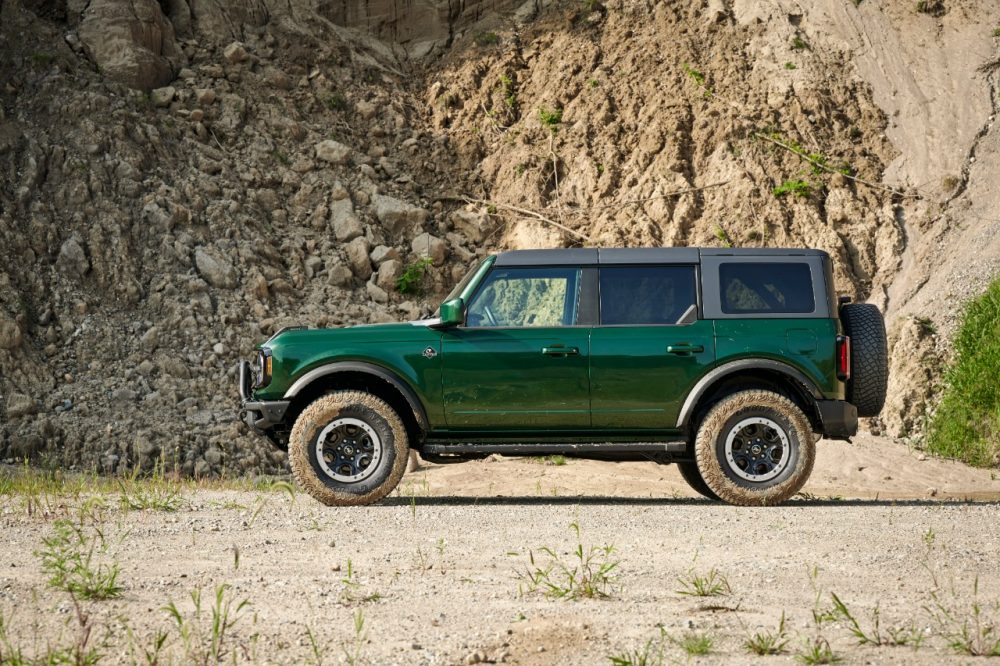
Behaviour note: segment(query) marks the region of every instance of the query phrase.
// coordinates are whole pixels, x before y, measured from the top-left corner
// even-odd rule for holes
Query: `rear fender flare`
[[[814,400],[822,399],[823,395],[813,381],[797,368],[782,362],[768,359],[742,359],[725,363],[713,369],[707,373],[698,381],[687,395],[679,412],[676,427],[683,428],[687,426],[702,396],[718,381],[735,373],[748,370],[766,370],[780,373],[802,386]]]

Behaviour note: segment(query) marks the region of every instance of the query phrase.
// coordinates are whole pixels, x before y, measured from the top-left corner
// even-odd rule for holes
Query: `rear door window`
[[[754,314],[811,313],[816,309],[809,264],[802,262],[757,262],[753,263],[721,263],[719,267],[721,311],[726,314]]]
[[[696,301],[695,266],[634,266],[630,267],[600,267],[601,325],[675,325]]]

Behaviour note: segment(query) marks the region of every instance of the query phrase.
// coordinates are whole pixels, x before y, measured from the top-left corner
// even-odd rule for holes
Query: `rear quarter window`
[[[808,264],[803,262],[761,262],[747,263],[725,262],[719,265],[719,280],[721,309],[724,314],[746,314],[811,313],[816,309],[811,272]]]

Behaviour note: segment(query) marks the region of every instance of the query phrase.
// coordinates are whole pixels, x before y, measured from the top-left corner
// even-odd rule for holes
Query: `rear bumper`
[[[265,431],[283,422],[290,401],[260,401],[252,399],[251,377],[252,373],[248,362],[242,361],[239,367],[239,389],[241,401],[240,418],[254,431],[260,434],[266,434]]]
[[[856,406],[846,401],[834,400],[818,400],[816,402],[821,422],[823,436],[832,439],[846,439],[856,434],[858,427],[858,418]]]

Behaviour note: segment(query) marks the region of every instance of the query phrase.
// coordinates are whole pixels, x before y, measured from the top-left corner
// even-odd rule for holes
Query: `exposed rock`
[[[86,4],[78,30],[79,37],[103,74],[136,89],[149,90],[163,86],[170,82],[183,59],[183,55],[177,45],[173,27],[163,14],[156,0],[92,0]]]
[[[88,273],[90,269],[90,263],[83,248],[76,238],[71,237],[64,242],[61,247],[58,259],[58,263],[61,270],[68,275],[82,277]]]
[[[425,223],[430,215],[428,211],[390,196],[376,194],[373,199],[376,217],[389,233],[396,235],[401,233],[408,227],[414,225],[421,225]]]
[[[360,221],[354,214],[354,208],[350,198],[332,201],[330,205],[330,222],[337,240],[341,242],[346,242],[363,235],[364,230]]]
[[[496,225],[491,220],[489,214],[484,211],[459,209],[453,212],[449,218],[455,229],[473,243],[477,243],[481,242],[492,233]]]
[[[154,351],[159,346],[159,330],[156,326],[150,328],[144,333],[140,339],[141,347],[148,352]]]
[[[176,94],[176,89],[171,86],[165,86],[167,87],[157,88],[150,92],[150,99],[154,106],[160,108],[169,106],[174,99]]]
[[[196,99],[199,105],[206,106],[213,104],[216,99],[216,94],[215,89],[205,88],[195,90]]]
[[[349,264],[354,275],[366,281],[372,274],[372,267],[369,255],[369,242],[363,237],[359,237],[348,243],[345,247]]]
[[[448,255],[448,247],[445,241],[426,232],[419,235],[414,238],[411,245],[413,253],[422,258],[426,257],[431,259],[434,265],[442,265]]]
[[[372,261],[376,266],[380,266],[385,262],[391,260],[397,260],[401,259],[400,253],[396,248],[382,245],[378,245],[372,251],[370,257]]]
[[[213,286],[220,288],[230,289],[235,287],[237,283],[237,275],[233,266],[227,261],[203,248],[198,248],[195,253],[195,264],[199,272],[206,281]]]
[[[20,327],[17,322],[6,317],[0,314],[0,349],[12,350],[20,347],[23,341],[22,333]]]
[[[320,142],[315,146],[315,154],[318,159],[334,164],[345,164],[350,160],[351,152],[350,147],[333,140],[328,139]]]
[[[234,64],[242,63],[247,60],[249,56],[244,45],[239,42],[232,42],[224,48],[223,55],[228,62]]]
[[[328,282],[332,285],[340,287],[344,287],[349,285],[353,277],[353,274],[350,268],[342,264],[338,264],[328,269]]]
[[[388,292],[373,282],[368,282],[366,285],[366,290],[373,301],[380,303],[387,303],[389,299]]]
[[[403,271],[403,267],[402,262],[396,259],[388,259],[379,266],[377,275],[375,279],[375,283],[384,290],[389,291],[395,290],[397,280]]]
[[[28,396],[21,393],[13,392],[7,396],[6,403],[6,411],[7,417],[12,419],[37,413],[37,402]]]

